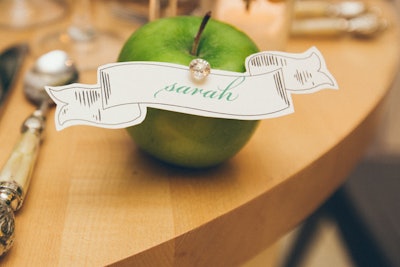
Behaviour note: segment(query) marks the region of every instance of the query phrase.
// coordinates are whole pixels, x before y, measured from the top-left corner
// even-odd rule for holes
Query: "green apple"
[[[220,163],[232,157],[245,145],[255,131],[258,121],[251,121],[203,117],[158,109],[148,108],[146,118],[141,124],[127,128],[129,133],[140,148],[160,160],[180,166],[195,168],[209,167]],[[194,39],[202,22],[202,18],[191,16],[182,16],[160,19],[146,24],[133,33],[121,50],[118,61],[153,61],[175,63],[188,66],[193,59],[200,58],[209,62],[212,69],[228,70],[238,72],[245,72],[245,58],[251,54],[258,52],[257,46],[247,35],[230,25],[211,19],[201,34],[196,54],[192,55],[192,50]]]

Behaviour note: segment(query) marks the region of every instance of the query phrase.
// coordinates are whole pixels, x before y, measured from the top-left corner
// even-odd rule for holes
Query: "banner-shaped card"
[[[338,89],[337,82],[327,69],[326,64],[320,52],[314,47],[301,54],[277,52],[261,52],[249,56],[245,61],[246,72],[242,73],[212,69],[210,74],[201,82],[193,80],[188,67],[182,65],[157,62],[125,62],[109,64],[99,67],[98,72],[98,85],[73,84],[57,87],[46,87],[47,92],[57,105],[55,118],[56,128],[60,130],[73,125],[88,125],[106,128],[122,128],[139,124],[145,119],[147,107],[167,110],[201,116],[245,120],[258,120],[286,115],[294,112],[291,93],[312,93],[322,89]]]

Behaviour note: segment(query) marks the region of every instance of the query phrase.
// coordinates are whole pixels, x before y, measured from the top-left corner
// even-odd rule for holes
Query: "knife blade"
[[[4,104],[10,92],[14,85],[19,73],[25,58],[28,52],[28,45],[24,43],[18,44],[10,46],[0,53],[0,119],[4,108]]]

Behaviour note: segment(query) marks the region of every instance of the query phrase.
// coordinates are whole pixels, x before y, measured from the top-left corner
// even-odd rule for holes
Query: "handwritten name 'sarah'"
[[[174,93],[192,96],[196,96],[206,98],[220,100],[232,101],[236,100],[239,96],[238,94],[233,94],[232,90],[237,87],[244,82],[245,78],[244,76],[242,77],[237,77],[226,86],[222,89],[218,88],[217,90],[212,90],[201,88],[184,85],[179,85],[178,83],[174,83],[170,85],[168,85],[154,93],[154,99],[162,92]]]

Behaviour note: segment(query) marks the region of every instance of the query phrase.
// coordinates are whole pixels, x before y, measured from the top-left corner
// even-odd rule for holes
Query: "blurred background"
[[[400,71],[386,100],[384,113],[374,140],[368,148],[364,157],[349,177],[345,185],[314,214],[302,224],[277,242],[276,246],[271,248],[250,262],[248,266],[272,266],[287,267],[291,266],[308,267],[347,267],[380,266],[395,267],[400,265],[400,199],[399,195],[400,187],[400,106],[398,102],[400,98]],[[398,13],[400,12],[400,0],[389,1]],[[330,1],[343,3],[344,1]],[[372,5],[375,1],[369,1]]]

